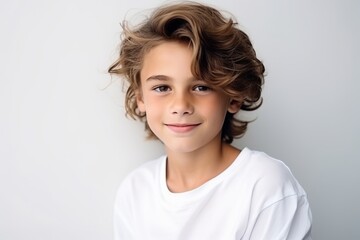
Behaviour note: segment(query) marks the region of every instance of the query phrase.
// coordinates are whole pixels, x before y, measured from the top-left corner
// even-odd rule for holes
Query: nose
[[[171,103],[170,108],[172,114],[183,115],[190,115],[193,113],[194,109],[193,102],[191,96],[185,92],[174,93],[173,96]]]

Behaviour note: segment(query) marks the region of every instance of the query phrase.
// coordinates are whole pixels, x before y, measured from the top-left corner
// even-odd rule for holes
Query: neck
[[[168,159],[167,164],[167,180],[168,188],[173,192],[182,192],[191,190],[196,188],[213,178],[225,170],[235,159],[239,152],[239,150],[227,144],[221,142],[221,140],[215,144],[210,144],[212,145],[202,149],[197,149],[196,151],[184,153],[182,152],[174,152],[168,149],[167,150]]]

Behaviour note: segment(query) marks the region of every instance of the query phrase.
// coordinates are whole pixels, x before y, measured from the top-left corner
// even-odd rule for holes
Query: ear
[[[143,98],[143,96],[140,90],[139,90],[135,92],[136,100],[137,105],[139,110],[141,111],[139,112],[146,112],[145,104]]]
[[[228,112],[231,113],[235,114],[236,113],[240,110],[242,103],[236,100],[230,100],[230,103],[228,108]]]

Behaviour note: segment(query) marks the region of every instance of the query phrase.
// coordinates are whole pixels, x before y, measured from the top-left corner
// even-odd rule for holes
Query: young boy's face
[[[168,150],[182,152],[191,152],[210,145],[210,143],[221,141],[221,131],[225,116],[228,111],[234,113],[238,111],[238,107],[234,104],[230,104],[230,99],[218,91],[213,90],[206,82],[194,78],[191,72],[192,50],[187,45],[176,42],[165,42],[153,48],[145,55],[141,75],[141,88],[137,94],[137,102],[139,110],[146,113],[147,122],[149,126],[154,133],[164,144]]]

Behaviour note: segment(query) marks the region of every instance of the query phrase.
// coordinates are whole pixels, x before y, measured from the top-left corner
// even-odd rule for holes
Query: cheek
[[[153,119],[158,119],[161,115],[163,111],[164,111],[162,107],[155,103],[150,101],[149,102],[147,98],[143,103],[142,101],[142,107],[146,113],[146,114],[148,121],[153,121]]]
[[[216,99],[213,101],[211,100],[207,102],[201,107],[200,106],[199,111],[201,111],[203,115],[208,116],[208,119],[214,123],[212,124],[222,124],[222,123],[225,118],[227,112],[228,104],[218,99]]]
[[[154,106],[151,104],[146,107],[146,120],[148,125],[155,135],[158,135],[158,130],[160,126],[163,121],[162,112],[159,107]]]
[[[229,106],[228,100],[222,97],[214,97],[216,98],[212,98],[209,102],[208,100],[207,106],[208,105],[207,109],[212,109],[210,110],[213,114],[217,113],[217,115],[221,116],[222,114],[226,114],[227,111]]]

